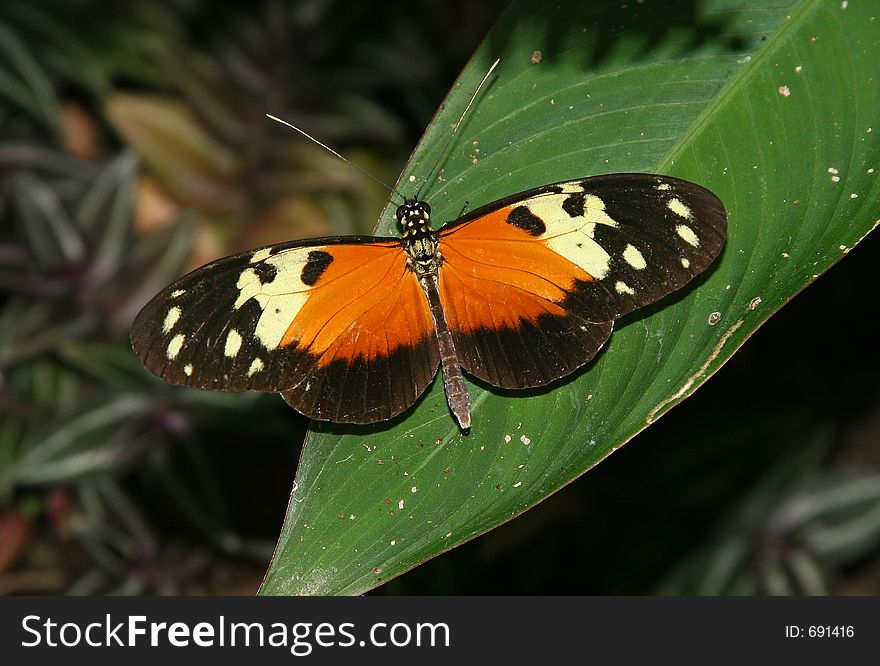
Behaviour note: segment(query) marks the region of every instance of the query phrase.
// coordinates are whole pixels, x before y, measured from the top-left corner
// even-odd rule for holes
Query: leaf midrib
[[[820,0],[802,0],[801,5],[787,17],[767,43],[754,52],[748,61],[719,92],[692,123],[690,127],[682,133],[677,143],[672,146],[666,156],[659,161],[655,170],[659,173],[666,173],[689,146],[692,140],[696,138],[719,112],[746,85],[745,83],[754,72],[760,72],[762,66],[789,38],[820,6]]]

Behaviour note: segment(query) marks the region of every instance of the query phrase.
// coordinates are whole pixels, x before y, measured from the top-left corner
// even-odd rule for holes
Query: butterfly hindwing
[[[501,236],[490,233],[485,237],[480,233],[482,224],[478,221],[463,227],[453,236],[441,240],[442,265],[439,274],[440,296],[461,365],[473,375],[493,385],[508,388],[524,388],[543,385],[570,373],[592,358],[611,333],[612,322],[594,322],[564,307],[573,267],[567,263],[560,266],[556,256],[540,243],[503,240]]]
[[[316,239],[263,248],[216,261],[184,277],[161,292],[139,313],[132,330],[132,346],[147,368],[169,382],[205,389],[279,391],[291,405],[308,416],[326,420],[367,423],[389,418],[407,409],[431,382],[440,361],[430,313],[416,278],[407,268],[407,257],[398,240],[349,237]]]
[[[441,299],[464,369],[496,386],[519,388],[542,385],[567,374],[591,359],[610,334],[613,320],[636,308],[653,302],[680,287],[706,268],[720,251],[726,234],[726,212],[717,197],[703,187],[674,178],[647,174],[611,174],[540,187],[482,207],[440,229],[440,246],[443,262],[440,272]]]

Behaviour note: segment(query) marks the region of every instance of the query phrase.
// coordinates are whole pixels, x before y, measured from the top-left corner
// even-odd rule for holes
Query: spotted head
[[[404,236],[410,236],[421,233],[426,233],[430,231],[430,218],[431,210],[429,204],[423,201],[411,200],[406,200],[405,203],[398,207],[396,213],[396,217],[402,228]]]

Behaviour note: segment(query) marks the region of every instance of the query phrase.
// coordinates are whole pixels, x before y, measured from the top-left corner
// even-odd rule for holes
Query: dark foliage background
[[[275,396],[205,394],[169,387],[145,374],[127,345],[130,320],[147,298],[183,271],[230,252],[282,240],[319,235],[369,232],[386,193],[349,167],[265,119],[266,111],[292,119],[388,181],[392,181],[461,67],[506,3],[335,1],[228,3],[138,0],[123,5],[105,0],[48,0],[0,5],[0,593],[252,594],[256,590],[280,528],[306,422]],[[869,238],[769,322],[704,389],[593,471],[522,517],[379,588],[377,594],[565,593],[793,593],[880,594],[880,387],[874,298],[877,239]]]

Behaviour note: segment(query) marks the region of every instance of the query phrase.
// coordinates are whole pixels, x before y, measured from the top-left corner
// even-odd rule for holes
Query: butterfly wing
[[[540,187],[477,209],[440,229],[440,296],[462,365],[468,372],[494,385],[509,388],[540,386],[566,375],[592,359],[610,334],[614,319],[654,301],[679,288],[706,268],[722,249],[726,234],[726,214],[720,199],[704,188],[684,180],[647,174],[612,174]]]
[[[398,240],[361,237],[313,239],[273,246],[218,260],[187,275],[158,294],[138,315],[132,329],[132,344],[137,355],[150,371],[169,382],[204,389],[234,391],[251,390],[280,392],[291,406],[312,418],[342,422],[369,423],[390,418],[410,406],[433,379],[440,359],[429,308],[416,278],[406,267],[407,257]]]

